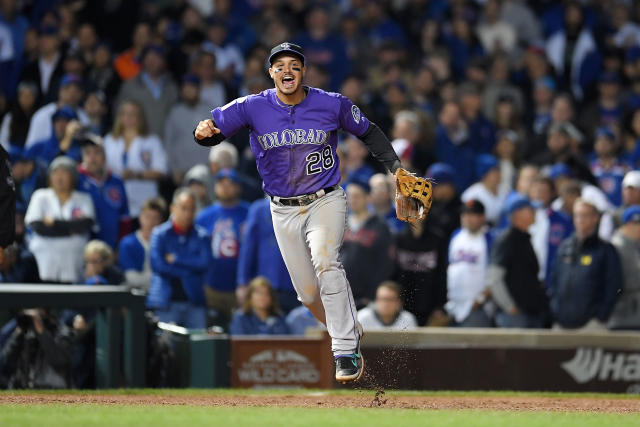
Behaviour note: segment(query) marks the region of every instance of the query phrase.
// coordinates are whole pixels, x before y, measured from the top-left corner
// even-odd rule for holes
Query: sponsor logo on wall
[[[269,349],[260,352],[250,357],[246,362],[242,362],[241,366],[238,370],[238,377],[241,382],[260,384],[268,384],[272,385],[281,384],[295,384],[304,385],[317,383],[320,379],[320,373],[316,366],[305,356],[297,352],[290,350],[273,350]]]
[[[562,368],[579,384],[583,384],[593,381],[620,381],[627,382],[640,381],[640,353],[625,353],[609,351],[605,351],[601,348],[589,348],[581,347],[576,350],[575,355],[571,360],[561,363]]]

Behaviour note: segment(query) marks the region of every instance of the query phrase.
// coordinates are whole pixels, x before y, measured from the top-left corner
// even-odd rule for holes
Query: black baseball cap
[[[466,202],[462,207],[462,213],[469,213],[483,215],[485,214],[485,208],[483,204],[479,201],[475,199],[471,199]]]
[[[306,60],[302,48],[298,45],[288,42],[284,42],[279,44],[272,48],[268,60],[271,66],[276,56],[282,53],[290,53],[298,57],[302,60],[304,66],[306,64]]]

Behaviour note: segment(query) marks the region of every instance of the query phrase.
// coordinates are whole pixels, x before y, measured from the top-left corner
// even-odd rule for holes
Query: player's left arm
[[[374,123],[369,121],[352,101],[346,97],[340,95],[340,105],[339,120],[341,128],[356,136],[363,141],[376,160],[380,161],[387,169],[393,173],[401,166],[400,161],[384,132]]]

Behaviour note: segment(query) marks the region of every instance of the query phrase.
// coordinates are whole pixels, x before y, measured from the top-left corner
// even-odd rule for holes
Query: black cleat
[[[343,384],[356,381],[362,376],[364,369],[364,360],[359,349],[358,349],[357,353],[336,356],[335,360],[336,366],[336,370],[335,377],[337,381]]]

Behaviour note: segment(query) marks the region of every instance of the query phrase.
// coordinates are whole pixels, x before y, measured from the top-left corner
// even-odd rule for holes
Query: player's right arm
[[[211,146],[216,145],[225,139],[226,137],[215,124],[212,119],[207,119],[199,122],[194,132],[194,138],[196,143],[203,146]]]
[[[249,126],[250,121],[248,117],[247,106],[247,101],[248,97],[242,97],[232,101],[221,107],[216,108],[211,111],[212,119],[200,121],[194,132],[194,138],[196,143],[205,146],[212,146],[217,144],[229,137],[233,136],[239,129]]]

